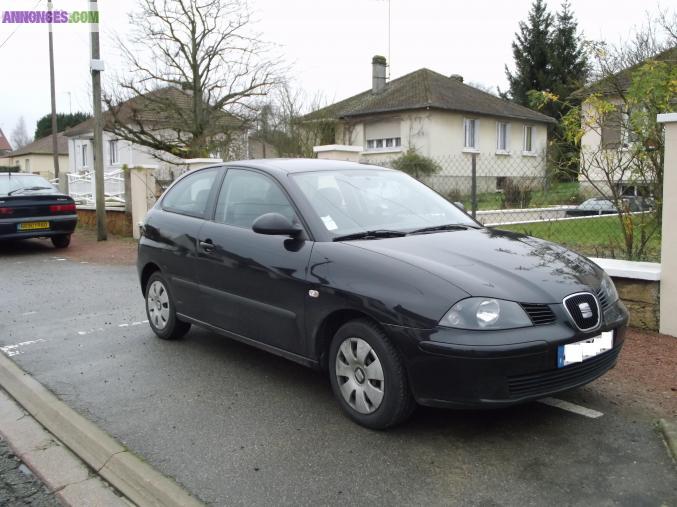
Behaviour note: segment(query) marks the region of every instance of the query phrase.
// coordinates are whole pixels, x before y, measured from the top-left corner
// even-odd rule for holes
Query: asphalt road
[[[354,425],[341,414],[325,377],[298,365],[194,327],[183,341],[167,342],[156,339],[147,324],[134,267],[78,263],[59,257],[60,252],[38,245],[0,246],[0,346],[21,366],[79,412],[91,419],[164,473],[170,475],[203,500],[216,505],[404,504],[433,505],[677,505],[677,473],[654,424],[654,415],[634,407],[614,404],[595,389],[595,384],[559,397],[605,414],[592,419],[538,402],[501,411],[467,412],[419,409],[407,424],[386,432],[373,432]]]

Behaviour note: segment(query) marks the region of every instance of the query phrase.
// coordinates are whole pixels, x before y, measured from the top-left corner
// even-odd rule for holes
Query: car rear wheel
[[[358,424],[374,429],[384,429],[402,422],[409,417],[415,407],[415,403],[409,388],[403,363],[399,353],[378,326],[367,320],[360,319],[348,322],[337,331],[330,346],[330,378],[333,391],[345,413]]]
[[[70,243],[71,239],[71,235],[69,234],[60,235],[51,237],[51,241],[54,247],[59,249],[68,247]]]
[[[146,310],[150,326],[156,335],[160,338],[170,340],[181,338],[189,331],[191,324],[178,320],[175,312],[175,308],[171,293],[167,283],[163,276],[158,272],[151,275],[147,283],[145,299],[146,299]]]

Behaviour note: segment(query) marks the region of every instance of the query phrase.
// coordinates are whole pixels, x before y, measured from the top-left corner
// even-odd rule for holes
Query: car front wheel
[[[336,332],[330,347],[330,360],[329,369],[332,388],[344,412],[352,419],[359,424],[372,429],[385,429],[404,421],[413,411],[415,404],[409,388],[403,363],[399,353],[377,325],[367,320],[360,319],[346,323]]]
[[[163,276],[158,272],[151,274],[146,287],[146,311],[149,323],[155,334],[160,338],[168,340],[178,339],[185,335],[191,327],[190,323],[179,321],[176,315],[174,303],[167,283]]]

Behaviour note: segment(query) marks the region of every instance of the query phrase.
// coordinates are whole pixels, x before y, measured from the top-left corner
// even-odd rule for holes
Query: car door
[[[159,264],[161,269],[166,275],[175,300],[177,312],[195,318],[201,318],[201,307],[198,303],[201,293],[197,275],[198,232],[205,222],[204,217],[212,208],[211,204],[215,198],[223,171],[223,168],[209,168],[196,171],[184,177],[170,188],[162,200],[158,209],[152,210],[147,217],[144,229],[144,246],[152,249],[151,257]]]
[[[272,212],[280,213],[291,220],[298,220],[297,213],[285,191],[273,177],[253,170],[232,168],[227,171],[217,198],[213,220],[205,223],[200,232],[199,270],[205,308],[209,315],[208,323],[223,329],[286,351],[301,354],[305,352],[303,314],[307,289],[306,273],[313,244],[304,232],[299,238],[258,234],[252,230],[252,223],[261,215]]]

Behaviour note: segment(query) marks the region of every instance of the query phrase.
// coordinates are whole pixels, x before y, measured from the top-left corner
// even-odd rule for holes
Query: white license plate
[[[603,332],[599,335],[585,340],[569,344],[559,345],[558,350],[558,369],[574,363],[579,363],[610,350],[613,348],[613,330],[607,332]]]

